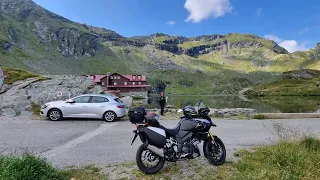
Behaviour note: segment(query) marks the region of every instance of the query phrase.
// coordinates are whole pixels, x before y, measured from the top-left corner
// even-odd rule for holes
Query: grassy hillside
[[[4,67],[3,70],[5,78],[4,80],[4,84],[12,84],[17,81],[25,80],[29,78],[35,78],[39,80],[45,80],[48,78],[41,76],[43,75],[33,73],[28,71],[23,70],[14,68],[8,68]]]
[[[320,68],[319,46],[307,52],[289,53],[274,42],[252,34],[231,33],[223,35],[214,34],[195,37],[170,36],[165,34],[159,33],[148,36],[139,36],[130,38],[124,37],[111,30],[91,26],[74,22],[46,10],[29,0],[18,0],[14,1],[0,0],[0,7],[9,7],[0,12],[0,65],[6,67],[12,67],[26,70],[33,73],[46,74],[105,74],[109,72],[117,72],[126,74],[133,73],[140,73],[147,74],[151,82],[167,81],[159,78],[164,74],[168,80],[168,90],[179,94],[192,93],[200,93],[207,94],[227,91],[234,92],[251,84],[258,84],[271,81],[279,77],[279,73],[286,71],[307,68],[315,69]],[[185,83],[186,79],[194,84]],[[199,79],[204,79],[204,82],[199,82]]]
[[[249,95],[256,96],[320,96],[320,71],[314,70],[309,70],[300,70],[285,72],[283,73],[282,77],[275,81],[254,86],[252,88],[248,93]]]

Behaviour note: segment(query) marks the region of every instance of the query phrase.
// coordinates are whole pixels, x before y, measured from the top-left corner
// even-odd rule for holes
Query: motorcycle
[[[131,145],[135,142],[136,138],[139,136],[142,143],[138,149],[136,155],[136,163],[140,170],[146,174],[152,174],[156,173],[163,168],[165,161],[172,162],[183,160],[193,159],[201,156],[198,144],[203,142],[203,148],[204,156],[206,157],[210,164],[217,166],[223,165],[225,163],[226,151],[224,144],[219,137],[211,134],[210,127],[217,127],[212,121],[209,115],[210,109],[207,107],[200,107],[201,101],[200,102],[197,110],[191,106],[185,106],[183,110],[184,116],[180,117],[180,120],[175,128],[171,129],[162,126],[159,122],[159,116],[154,113],[147,114],[144,108],[140,107],[134,107],[129,110],[129,119],[131,123],[136,125],[136,130],[133,131],[134,135],[132,136]]]

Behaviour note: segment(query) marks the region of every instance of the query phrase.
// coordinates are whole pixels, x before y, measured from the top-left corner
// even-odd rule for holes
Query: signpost
[[[2,69],[0,66],[0,89],[1,89],[4,83],[4,74]]]

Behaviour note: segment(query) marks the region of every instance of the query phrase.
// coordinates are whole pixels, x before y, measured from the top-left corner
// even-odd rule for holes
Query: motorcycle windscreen
[[[153,127],[147,127],[145,130],[145,132],[148,138],[148,142],[152,145],[153,145],[159,148],[163,148],[165,145],[167,141],[166,140],[166,134],[164,130],[159,128]]]

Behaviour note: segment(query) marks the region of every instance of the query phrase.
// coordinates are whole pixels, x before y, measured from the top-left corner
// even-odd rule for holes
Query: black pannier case
[[[143,123],[145,121],[145,117],[146,113],[145,109],[141,107],[132,107],[129,111],[128,113],[129,119],[131,123]]]

